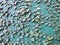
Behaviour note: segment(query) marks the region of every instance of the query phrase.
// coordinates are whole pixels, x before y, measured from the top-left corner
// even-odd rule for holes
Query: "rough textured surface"
[[[60,45],[60,4],[59,0],[0,0],[0,45]]]

